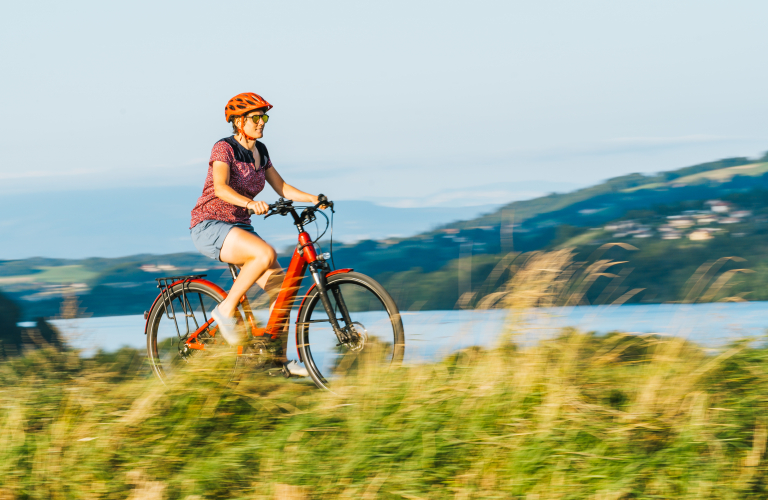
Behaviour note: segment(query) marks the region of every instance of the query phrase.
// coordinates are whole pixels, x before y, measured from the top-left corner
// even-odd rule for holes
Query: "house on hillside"
[[[732,204],[719,200],[709,200],[705,202],[705,205],[709,206],[711,211],[715,213],[729,213],[732,209]]]
[[[678,228],[684,228],[693,226],[696,223],[690,218],[685,216],[679,215],[667,216],[669,225]]]
[[[717,215],[709,213],[699,214],[693,216],[696,220],[697,224],[702,225],[713,223],[718,221]]]
[[[702,230],[695,230],[688,234],[688,238],[693,241],[698,241],[711,239],[713,236],[709,232]]]
[[[145,272],[149,272],[153,273],[167,271],[176,271],[178,268],[175,266],[167,264],[151,265],[153,264],[144,264],[138,268]]]
[[[751,217],[752,215],[752,211],[748,210],[738,210],[730,213],[731,218],[732,217],[739,218],[744,218]]]
[[[708,240],[713,238],[713,233],[722,230],[718,228],[700,228],[695,230],[688,234],[688,238],[693,241],[697,241]]]

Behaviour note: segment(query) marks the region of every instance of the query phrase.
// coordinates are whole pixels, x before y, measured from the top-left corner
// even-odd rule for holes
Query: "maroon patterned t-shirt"
[[[251,199],[264,189],[266,170],[272,167],[268,152],[263,144],[257,143],[258,158],[254,158],[253,154],[237,142],[233,136],[219,141],[213,147],[203,191],[191,213],[191,228],[205,220],[218,220],[226,222],[250,224],[250,216],[246,208],[233,205],[222,200],[215,195],[214,190],[212,172],[212,165],[214,161],[224,162],[230,166],[229,186],[238,193]]]

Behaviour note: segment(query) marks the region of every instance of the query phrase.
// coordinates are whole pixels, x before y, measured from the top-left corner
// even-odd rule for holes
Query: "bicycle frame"
[[[299,244],[295,250],[287,270],[278,295],[273,306],[267,326],[263,328],[256,327],[250,304],[245,296],[241,301],[244,311],[248,317],[253,336],[258,337],[269,335],[273,339],[277,339],[289,324],[290,320],[290,312],[294,304],[303,279],[310,264],[316,262],[318,258],[310,236],[307,232],[303,231],[299,233]],[[328,274],[339,272],[348,272],[352,269],[343,269]],[[236,277],[233,271],[233,279]]]
[[[349,272],[351,268],[340,269],[328,272],[325,266],[321,266],[310,235],[305,231],[294,211],[294,217],[300,230],[298,237],[299,244],[295,249],[280,290],[271,312],[267,326],[263,328],[258,327],[249,302],[245,294],[240,301],[253,337],[270,336],[274,341],[290,326],[290,314],[308,267],[312,267],[312,274],[315,282],[310,289],[319,286],[324,292],[326,276]],[[159,300],[166,300],[167,291],[180,283],[195,282],[207,285],[217,292],[223,300],[227,296],[227,292],[208,280],[200,279],[204,274],[179,278],[171,284],[158,284],[161,291],[149,311],[145,312],[145,334],[147,333],[149,317]],[[206,346],[198,340],[199,335],[207,330],[211,338],[216,336],[216,327],[209,328],[214,320],[211,317],[183,340],[189,349],[204,350]],[[335,331],[340,331],[334,315],[329,314],[330,321]],[[234,266],[230,265],[233,281],[238,277]],[[323,293],[323,306],[330,307],[330,301],[326,306],[327,294]],[[342,313],[346,320],[348,313],[345,307]],[[242,354],[243,346],[238,346],[238,355]],[[185,315],[187,305],[183,304]],[[172,320],[176,321],[175,312]]]

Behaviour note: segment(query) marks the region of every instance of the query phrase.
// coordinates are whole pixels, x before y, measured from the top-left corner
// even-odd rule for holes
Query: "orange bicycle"
[[[148,358],[155,374],[165,383],[191,361],[203,363],[216,361],[219,372],[227,381],[234,380],[243,367],[268,366],[278,347],[282,347],[282,335],[287,335],[293,307],[297,301],[302,281],[308,268],[314,282],[301,298],[295,318],[297,353],[315,384],[320,388],[329,389],[334,378],[353,370],[365,359],[397,365],[402,362],[405,344],[403,325],[397,306],[391,296],[377,281],[350,268],[331,270],[332,254],[322,252],[317,242],[325,233],[313,240],[305,230],[306,225],[315,221],[317,212],[325,217],[327,231],[329,218],[318,207],[325,205],[333,209],[333,203],[320,194],[320,203],[314,206],[294,207],[292,201],[280,199],[270,206],[265,218],[275,215],[291,216],[298,231],[298,242],[266,326],[259,326],[247,297],[242,299],[237,313],[252,335],[243,345],[231,346],[217,332],[217,327],[209,312],[228,295],[223,289],[204,278],[204,274],[157,278],[160,293],[149,310],[145,314]],[[237,279],[238,267],[230,265],[233,280]]]

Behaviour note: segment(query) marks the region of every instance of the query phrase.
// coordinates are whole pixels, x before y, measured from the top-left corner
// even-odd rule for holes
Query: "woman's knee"
[[[250,260],[258,262],[265,268],[268,269],[274,266],[277,261],[277,254],[275,250],[269,245],[260,245],[259,248],[252,249],[251,256]]]
[[[268,268],[273,268],[277,261],[277,253],[273,247],[269,246],[268,245],[268,250],[266,253],[266,257],[268,261],[267,269]]]
[[[267,243],[259,237],[238,228],[233,228],[230,232],[225,240],[220,253],[220,259],[225,262],[233,263],[241,266],[252,262],[257,261],[266,268],[272,267],[277,262],[277,255],[275,250]]]

